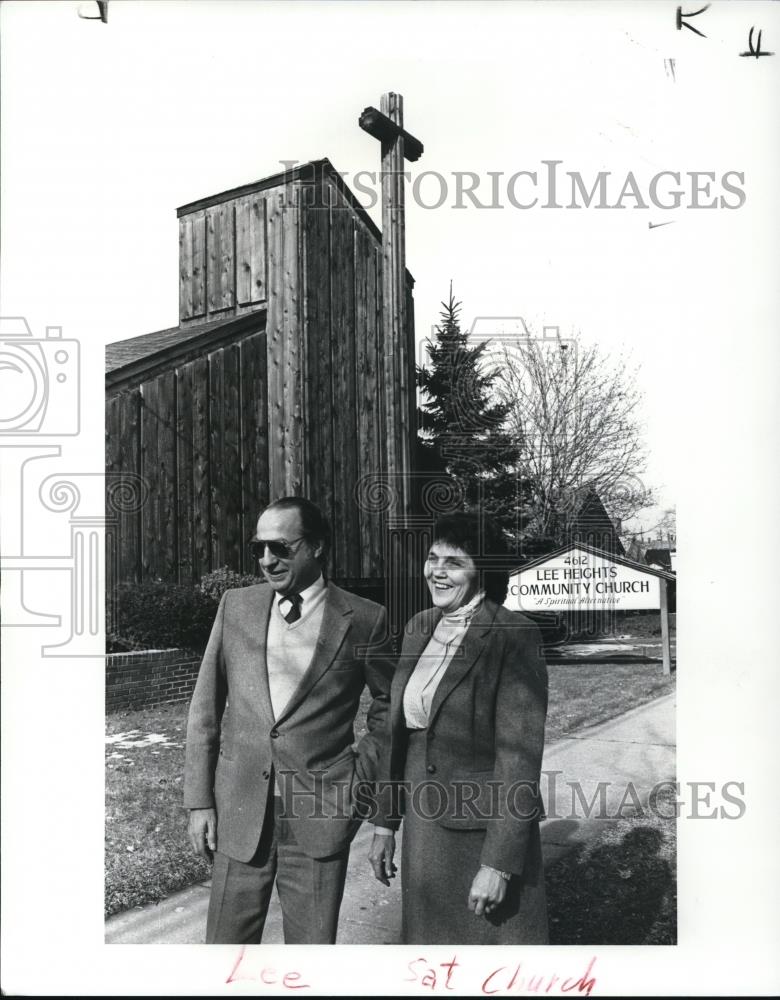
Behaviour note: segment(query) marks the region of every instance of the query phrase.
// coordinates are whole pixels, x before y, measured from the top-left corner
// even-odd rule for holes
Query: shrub
[[[225,566],[201,577],[199,588],[202,593],[207,595],[218,604],[226,590],[239,588],[254,585],[262,581],[257,576],[250,574],[241,574]]]
[[[136,648],[136,644],[123,639],[115,633],[111,631],[109,626],[107,626],[106,643],[106,654],[133,652]]]
[[[118,588],[111,641],[122,643],[130,648],[140,649],[181,648],[200,653],[205,649],[219,603],[196,587],[156,581],[148,581],[140,584],[127,584]]]

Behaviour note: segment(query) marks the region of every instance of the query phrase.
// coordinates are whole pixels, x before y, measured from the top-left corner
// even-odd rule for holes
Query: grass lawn
[[[187,703],[113,714],[107,716],[105,861],[106,875],[105,910],[107,916],[141,903],[163,899],[172,891],[210,877],[210,867],[191,852],[186,836],[187,813],[181,806]]]
[[[675,794],[667,788],[658,795],[658,815],[604,821],[604,830],[596,840],[575,849],[547,868],[545,875],[550,923],[550,943],[562,945],[634,944],[673,945],[677,943],[676,896],[676,827],[674,818],[675,812]]]
[[[603,663],[583,662],[574,664],[548,664],[549,688],[549,704],[545,738],[548,743],[580,729],[603,722],[674,690],[674,673],[669,677],[663,676],[660,664],[647,663]]]
[[[111,714],[107,719],[106,770],[105,911],[107,915],[147,902],[159,900],[175,890],[210,877],[210,866],[193,855],[186,836],[187,813],[181,806],[187,703]],[[550,664],[550,696],[546,737],[548,742],[587,726],[607,720],[673,689],[673,678],[663,678],[659,664],[599,664],[586,663],[572,665]],[[622,842],[605,843],[605,865]],[[363,734],[366,698],[356,724],[357,737]],[[591,871],[591,862],[583,856],[580,863]],[[629,827],[640,821],[625,820]],[[609,836],[624,836],[610,831]]]

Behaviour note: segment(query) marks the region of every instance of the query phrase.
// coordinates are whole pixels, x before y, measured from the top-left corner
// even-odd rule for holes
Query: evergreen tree
[[[517,536],[521,489],[516,470],[519,456],[518,449],[504,427],[509,407],[507,403],[494,401],[497,397],[492,387],[499,373],[487,369],[482,360],[488,342],[470,345],[468,335],[460,329],[460,303],[455,301],[450,284],[449,302],[443,302],[439,325],[435,328],[435,339],[427,344],[428,366],[417,368],[417,383],[424,397],[418,412],[418,467],[435,479],[446,473],[457,483],[461,509],[471,509],[478,506]]]

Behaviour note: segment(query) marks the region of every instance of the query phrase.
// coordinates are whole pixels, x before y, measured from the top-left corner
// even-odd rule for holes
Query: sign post
[[[662,577],[660,587],[660,601],[662,644],[663,666],[663,674],[668,676],[671,672],[671,662],[670,639],[668,609],[668,598],[667,591],[668,583],[666,579]]]

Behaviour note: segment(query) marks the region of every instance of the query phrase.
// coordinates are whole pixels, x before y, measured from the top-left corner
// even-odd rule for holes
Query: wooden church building
[[[384,529],[376,508],[376,496],[393,496],[384,507],[401,515],[409,511],[409,450],[415,434],[412,278],[407,271],[403,331],[388,344],[383,334],[382,235],[328,160],[322,160],[179,207],[179,321],[177,326],[108,345],[106,352],[106,448],[109,530],[108,584],[149,579],[194,583],[205,573],[226,566],[243,573],[252,571],[247,546],[261,508],[283,495],[304,494],[322,506],[332,525],[331,576],[339,583],[368,590],[384,577]],[[131,492],[138,502],[125,502]]]

